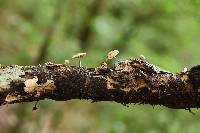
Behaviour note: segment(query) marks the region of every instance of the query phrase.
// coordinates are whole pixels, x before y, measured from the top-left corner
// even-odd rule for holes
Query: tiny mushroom
[[[86,57],[86,53],[79,53],[75,54],[72,58],[77,58],[79,61],[79,67],[81,67],[81,57],[82,59],[85,55]]]
[[[109,60],[114,59],[112,58],[116,58],[116,57],[119,53],[119,51],[117,50],[112,50],[114,51],[110,51],[107,55],[107,57],[106,61]]]
[[[107,69],[108,67],[106,62],[102,62],[100,65],[100,68],[103,69]]]
[[[110,69],[108,69],[108,66],[106,62],[102,62],[99,67],[95,68],[95,71],[102,73],[105,73],[110,72]]]
[[[64,60],[64,65],[68,66],[70,63],[70,61],[68,60]]]
[[[142,60],[145,60],[146,59],[144,55],[141,54],[139,58]]]
[[[184,67],[183,72],[187,72],[188,71],[187,67]]]

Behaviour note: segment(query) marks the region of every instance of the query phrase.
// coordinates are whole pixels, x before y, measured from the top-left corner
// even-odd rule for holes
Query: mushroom
[[[141,54],[139,57],[141,60],[145,60],[146,59],[144,55]]]
[[[107,69],[108,67],[106,62],[102,62],[100,65],[100,68],[103,69]]]
[[[81,67],[81,57],[82,59],[85,55],[86,57],[86,53],[79,53],[75,54],[72,58],[77,58],[79,61],[79,67]]]
[[[64,65],[68,66],[70,63],[70,61],[68,60],[64,60]]]
[[[107,55],[107,57],[106,61],[110,60],[114,58],[116,58],[116,57],[119,53],[119,51],[117,50],[112,50],[114,51],[110,51]]]
[[[183,72],[186,73],[188,71],[187,67],[184,67]]]

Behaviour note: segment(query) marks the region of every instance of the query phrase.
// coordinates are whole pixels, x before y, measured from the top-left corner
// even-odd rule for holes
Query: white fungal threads
[[[72,58],[74,58],[79,60],[79,67],[81,67],[81,57],[82,59],[85,55],[86,57],[86,53],[79,53],[75,54]]]

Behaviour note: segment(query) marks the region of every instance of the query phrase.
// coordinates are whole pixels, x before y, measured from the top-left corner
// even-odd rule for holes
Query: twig
[[[64,101],[74,99],[90,99],[95,102],[102,101],[114,101],[125,105],[131,103],[158,105],[162,105],[171,108],[181,109],[200,108],[200,67],[198,66],[194,67],[188,71],[174,74],[163,70],[139,58],[118,62],[113,68],[104,68],[100,67],[92,68],[69,66],[62,64],[47,64],[43,66],[40,65],[36,66],[1,66],[0,71],[0,105],[44,100],[46,98],[58,101]]]

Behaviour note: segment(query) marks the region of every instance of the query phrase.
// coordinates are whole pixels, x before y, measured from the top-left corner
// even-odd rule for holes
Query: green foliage
[[[76,65],[79,63],[71,59],[72,55],[78,52],[87,52],[87,56],[83,60],[83,65],[91,67],[97,66],[105,59],[107,52],[117,48],[120,52],[117,60],[124,60],[144,54],[148,61],[170,71],[175,72],[182,71],[184,67],[190,67],[199,63],[200,55],[200,48],[198,43],[200,42],[200,24],[199,22],[200,14],[199,10],[200,4],[199,0],[184,0],[180,1],[160,0],[101,0],[97,1],[93,0],[61,0],[57,1],[53,0],[0,0],[0,64],[9,64],[36,65],[44,43],[46,39],[48,41],[44,58],[38,63],[43,63],[49,61],[59,63],[63,63],[65,59],[69,59],[72,65]],[[139,132],[156,133],[162,132],[167,133],[186,132],[195,133],[199,131],[199,112],[195,110],[196,116],[191,115],[188,111],[168,109],[164,107],[155,107],[155,109],[148,105],[132,105],[128,108],[115,103],[92,103],[85,101],[73,101],[63,102],[44,101],[39,103],[39,109],[35,112],[30,111],[34,104],[27,104],[11,106],[7,109],[2,108],[0,113],[9,116],[4,119],[0,119],[0,123],[4,122],[4,125],[0,124],[0,128],[5,132],[79,132],[100,133],[104,132],[117,133]]]

